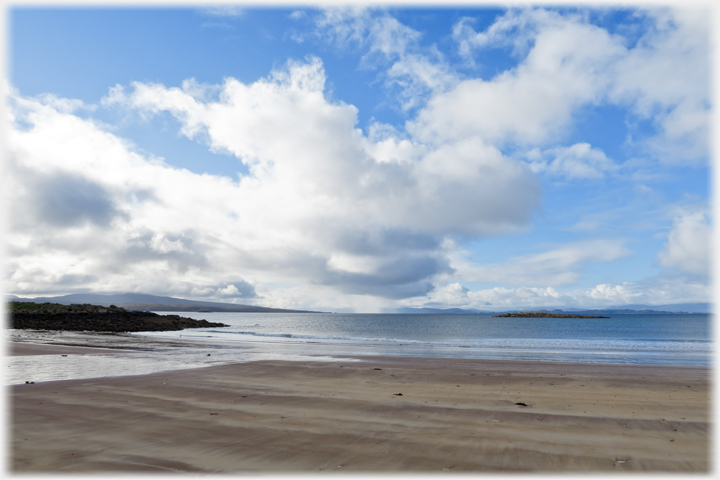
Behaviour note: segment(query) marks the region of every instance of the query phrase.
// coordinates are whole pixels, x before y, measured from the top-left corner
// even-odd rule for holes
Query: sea
[[[688,366],[711,366],[713,359],[712,314],[642,314],[612,315],[608,318],[523,318],[486,315],[290,313],[181,312],[181,316],[223,323],[230,327],[190,329],[170,332],[145,332],[109,335],[86,332],[36,332],[11,330],[11,339],[29,342],[105,346],[117,351],[98,355],[47,355],[7,357],[6,384],[139,374],[257,360],[330,361],[351,362],[362,356],[385,356],[517,360],[523,361]],[[133,350],[132,354],[123,353],[122,349]],[[179,314],[175,312],[155,312],[161,314]]]

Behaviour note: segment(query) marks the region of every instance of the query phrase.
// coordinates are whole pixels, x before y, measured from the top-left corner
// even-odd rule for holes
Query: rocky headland
[[[205,320],[196,320],[175,315],[161,315],[145,311],[133,311],[112,305],[108,307],[86,304],[78,304],[66,305],[51,303],[9,302],[8,307],[8,328],[20,329],[112,332],[172,331],[190,328],[225,327],[229,325]]]
[[[605,316],[590,316],[586,315],[566,314],[561,314],[545,312],[516,312],[512,313],[507,313],[498,315],[494,315],[494,317],[523,317],[546,318],[612,318]]]

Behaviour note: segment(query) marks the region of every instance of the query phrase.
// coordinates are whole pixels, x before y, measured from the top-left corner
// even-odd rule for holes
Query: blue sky
[[[369,312],[421,306],[494,309],[684,303],[710,301],[710,163],[711,74],[709,10],[701,8],[487,8],[380,7],[246,8],[12,8],[8,10],[8,143],[9,212],[7,292],[21,297],[82,292],[136,292],[277,307]]]

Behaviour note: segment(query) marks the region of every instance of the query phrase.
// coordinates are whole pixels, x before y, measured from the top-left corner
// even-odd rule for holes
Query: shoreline
[[[5,345],[6,356],[21,356],[44,355],[67,354],[80,354],[84,355],[122,353],[134,353],[136,350],[114,347],[81,346],[70,344],[54,344],[25,342],[21,342],[6,340]]]
[[[86,348],[107,348],[116,352],[127,351],[150,353],[156,352],[164,355],[176,353],[183,349],[191,350],[195,353],[205,350],[213,355],[214,364],[265,358],[289,358],[296,359],[311,355],[320,355],[325,357],[372,356],[395,356],[413,358],[443,358],[494,359],[502,361],[525,361],[538,362],[618,365],[649,365],[713,367],[712,354],[700,351],[693,358],[679,351],[680,355],[676,357],[672,355],[658,356],[657,352],[651,350],[645,351],[643,346],[632,355],[627,352],[633,351],[621,346],[617,352],[602,353],[594,352],[592,345],[586,350],[580,349],[576,355],[571,349],[552,352],[552,347],[534,346],[526,351],[521,347],[506,348],[498,345],[482,346],[440,346],[432,353],[426,348],[412,350],[412,341],[408,342],[409,347],[400,342],[398,351],[394,345],[380,343],[376,345],[362,342],[333,343],[305,342],[301,338],[296,342],[279,341],[271,338],[260,341],[256,339],[232,339],[204,337],[191,331],[186,335],[157,335],[153,332],[118,333],[24,330],[9,330],[5,341]],[[309,353],[318,351],[318,347],[322,348],[323,354]],[[241,354],[232,359],[231,351]],[[513,348],[519,349],[513,354]],[[550,355],[545,349],[550,348]]]
[[[508,364],[527,367],[540,366],[576,367],[590,369],[595,367],[599,369],[612,368],[630,368],[634,367],[643,368],[674,369],[706,371],[710,376],[713,367],[705,365],[667,365],[632,363],[567,362],[556,361],[510,360],[487,358],[428,357],[409,355],[342,355],[306,354],[306,358],[321,357],[332,357],[334,362],[340,362],[344,360],[373,361],[384,361],[394,363],[407,361],[412,362],[415,358],[421,361],[462,362],[497,364]],[[16,356],[51,355],[63,354],[74,355],[87,355],[118,354],[148,352],[152,354],[153,350],[141,350],[129,348],[100,346],[93,345],[85,346],[69,343],[40,343],[6,340],[5,345],[6,356],[12,357]],[[253,362],[258,360],[228,362],[224,365],[230,365]],[[299,362],[304,360],[288,360],[278,359],[272,361]],[[178,368],[177,371],[188,370],[188,368]],[[221,365],[208,365],[209,368]],[[142,375],[154,375],[157,373],[150,373]],[[205,367],[191,367],[195,368],[207,368]]]
[[[176,338],[146,337],[112,334],[116,338],[124,337],[119,341],[115,342],[110,341],[105,344],[91,344],[99,338],[96,332],[79,332],[88,338],[74,339],[63,341],[28,341],[5,338],[5,356],[10,357],[18,357],[36,355],[72,354],[81,355],[92,355],[138,353],[151,354],[158,351],[158,347],[180,349],[187,348],[206,349],[211,352],[217,342],[211,340],[206,343],[201,339],[182,341]],[[689,364],[626,363],[540,360],[522,359],[486,358],[445,356],[399,355],[350,353],[341,355],[336,353],[302,353],[287,361],[303,361],[297,358],[323,357],[328,361],[348,359],[362,360],[367,359],[431,359],[455,361],[488,362],[563,365],[620,367],[631,366],[645,367],[705,369],[711,371],[712,365]],[[230,360],[222,364],[244,363],[255,360]],[[241,350],[245,347],[243,342],[235,342],[234,348]],[[82,342],[87,339],[90,344]],[[275,360],[283,361],[282,357]],[[182,371],[187,368],[177,368]]]
[[[9,468],[15,473],[148,472],[306,473],[322,471],[381,472],[605,472],[609,471],[710,472],[710,367],[565,363],[414,357],[353,356],[346,361],[299,361],[265,360],[139,375],[46,382],[8,387],[12,415]]]

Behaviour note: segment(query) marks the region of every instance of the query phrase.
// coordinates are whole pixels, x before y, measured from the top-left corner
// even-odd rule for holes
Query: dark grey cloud
[[[69,274],[65,274],[56,279],[55,283],[59,285],[67,286],[91,284],[98,281],[99,277],[95,275],[85,275]]]
[[[126,250],[119,252],[113,262],[116,266],[130,263],[143,263],[161,260],[167,262],[168,267],[179,273],[186,273],[190,267],[205,267],[209,266],[206,254],[207,247],[196,239],[198,233],[191,231],[186,231],[181,234],[165,234],[159,243],[152,232],[147,232],[133,238],[129,241]]]
[[[49,225],[57,227],[74,227],[89,223],[102,227],[109,227],[114,218],[126,216],[116,205],[108,191],[100,185],[80,176],[62,172],[51,175],[38,175],[32,183],[34,204],[39,220]]]
[[[425,295],[434,289],[431,279],[436,275],[453,273],[447,258],[443,257],[426,255],[427,256],[408,256],[390,259],[380,264],[373,273],[361,273],[341,271],[326,269],[323,273],[322,279],[319,283],[335,286],[345,293],[354,294],[365,294],[396,299]]]
[[[333,238],[333,247],[341,251],[355,255],[387,255],[391,253],[428,252],[436,251],[441,245],[442,239],[438,236],[422,233],[414,232],[407,229],[381,229],[372,231],[352,230],[345,229],[337,232]]]
[[[250,270],[263,268],[267,271],[278,271],[296,278],[304,278],[312,284],[331,286],[346,294],[373,295],[385,298],[402,299],[426,294],[433,290],[433,280],[436,275],[449,274],[454,271],[448,258],[434,252],[403,252],[383,257],[378,261],[377,255],[374,261],[375,267],[371,272],[365,273],[352,272],[332,268],[328,263],[328,258],[320,255],[313,255],[301,250],[286,250],[281,252],[277,250],[260,257],[241,251],[236,252],[236,260]]]

